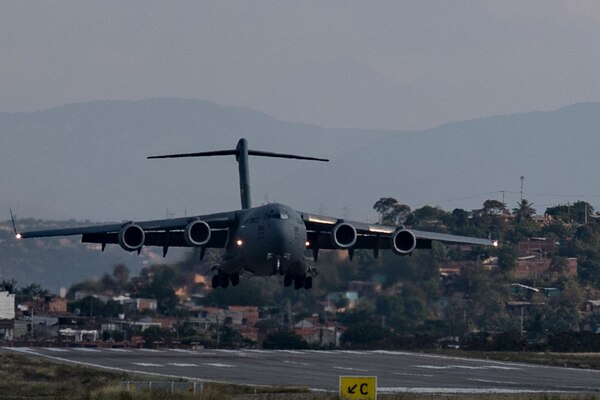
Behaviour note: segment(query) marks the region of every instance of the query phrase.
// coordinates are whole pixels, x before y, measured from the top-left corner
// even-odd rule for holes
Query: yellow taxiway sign
[[[377,377],[342,376],[340,376],[339,394],[342,399],[361,400],[376,400],[377,396]]]

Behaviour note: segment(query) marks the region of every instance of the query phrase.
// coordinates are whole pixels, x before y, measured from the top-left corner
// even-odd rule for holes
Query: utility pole
[[[217,329],[217,348],[221,347],[220,346],[220,331],[219,322],[219,318],[218,313],[216,317]]]
[[[523,193],[524,181],[525,177],[523,176],[521,176],[520,179],[520,195],[521,203],[523,200]]]
[[[524,306],[522,306],[521,309],[520,326],[520,335],[521,339],[523,338],[524,334]]]
[[[31,332],[30,330],[31,336],[32,341],[34,338],[34,309],[32,306],[30,311],[31,327]]]

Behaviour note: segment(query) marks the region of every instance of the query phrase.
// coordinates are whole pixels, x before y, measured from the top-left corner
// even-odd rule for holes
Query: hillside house
[[[15,312],[15,295],[10,293],[7,291],[0,291],[0,339],[11,340],[14,336]]]
[[[339,346],[339,340],[343,331],[337,328],[335,324],[320,324],[314,320],[309,319],[305,319],[293,325],[292,329],[295,333],[308,343],[320,346]]]

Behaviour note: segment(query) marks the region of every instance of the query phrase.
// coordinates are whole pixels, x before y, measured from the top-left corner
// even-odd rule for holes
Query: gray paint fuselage
[[[236,215],[238,222],[230,232],[228,242],[220,269],[224,272],[230,274],[245,271],[261,276],[267,276],[279,273],[288,273],[296,275],[304,275],[306,271],[305,251],[307,238],[306,227],[300,214],[291,208],[281,204],[269,204],[263,206],[237,211]]]

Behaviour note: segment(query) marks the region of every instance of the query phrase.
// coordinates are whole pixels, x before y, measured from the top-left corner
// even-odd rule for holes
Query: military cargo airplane
[[[261,151],[249,150],[246,139],[241,138],[235,149],[147,157],[151,159],[235,155],[238,164],[241,201],[241,209],[233,211],[187,217],[80,227],[26,232],[18,232],[12,219],[17,239],[58,236],[81,235],[82,243],[99,243],[104,251],[106,244],[119,244],[123,250],[140,253],[143,246],[161,246],[165,257],[169,247],[198,247],[202,259],[208,248],[224,249],[220,264],[213,267],[214,273],[211,283],[213,288],[239,285],[240,273],[247,273],[259,276],[282,275],[285,287],[293,285],[295,289],[310,289],[317,270],[307,262],[306,251],[312,252],[313,261],[317,262],[320,250],[330,249],[347,250],[351,260],[356,249],[371,249],[376,257],[381,249],[390,249],[397,255],[409,255],[416,249],[430,249],[433,241],[448,243],[494,246],[498,243],[491,240],[408,229],[402,226],[390,226],[351,221],[298,211],[282,204],[268,204],[256,207],[251,206],[248,160],[248,156],[257,156],[320,161],[329,161],[325,159]]]

